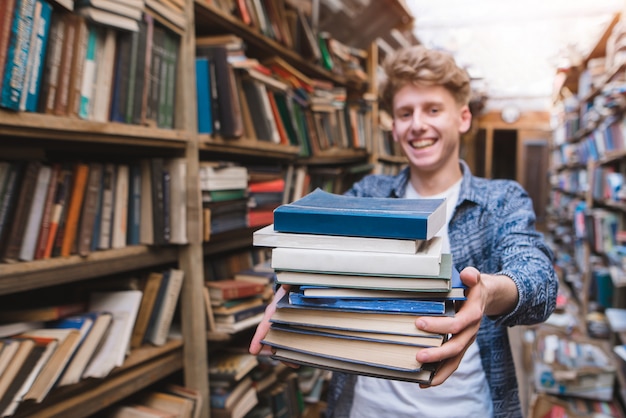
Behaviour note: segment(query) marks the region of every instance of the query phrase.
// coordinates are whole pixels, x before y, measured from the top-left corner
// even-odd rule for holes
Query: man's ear
[[[461,119],[459,127],[459,132],[462,134],[468,132],[471,126],[472,116],[472,115],[468,105],[464,105],[460,110],[460,119]]]

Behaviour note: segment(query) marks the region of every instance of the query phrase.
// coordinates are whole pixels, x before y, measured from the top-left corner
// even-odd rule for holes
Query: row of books
[[[198,391],[175,383],[164,383],[156,388],[142,391],[132,396],[132,398],[106,410],[97,416],[105,418],[200,418],[204,400]]]
[[[170,269],[151,273],[145,279],[141,288],[130,290],[92,290],[85,301],[80,300],[59,305],[6,308],[0,314],[0,330],[2,337],[0,344],[0,405],[3,416],[13,415],[20,403],[32,400],[40,404],[53,388],[72,385],[89,378],[106,378],[114,368],[122,366],[129,351],[144,344],[163,345],[168,338],[184,276],[181,270]]]
[[[25,261],[75,254],[86,256],[92,251],[125,247],[129,245],[148,244],[186,243],[186,161],[181,158],[164,159],[152,158],[136,163],[117,163],[108,162],[44,163],[40,161],[0,161],[0,248],[4,262]]]
[[[6,57],[6,61],[0,61],[1,100],[0,105],[8,109],[74,117],[102,122],[113,121],[167,128],[173,128],[174,104],[179,43],[179,36],[165,26],[156,22],[152,14],[144,13],[142,1],[133,4],[121,3],[116,0],[85,0],[76,5],[75,13],[60,9],[55,9],[45,0],[15,0],[8,3],[15,7],[6,13],[13,18],[0,30],[0,57]],[[126,19],[133,24],[121,28],[112,21],[98,19],[101,13],[116,15],[117,21]],[[127,8],[132,17],[118,15]],[[105,11],[103,3],[116,12]]]
[[[408,201],[400,199],[363,198],[338,195],[317,190],[292,203],[282,205],[274,211],[274,224],[253,233],[253,245],[272,248],[271,265],[276,270],[276,282],[292,286],[279,302],[270,320],[272,324],[263,342],[275,349],[274,358],[289,362],[330,369],[394,379],[429,383],[438,364],[419,364],[414,355],[424,347],[435,347],[445,343],[447,336],[420,331],[415,326],[416,317],[424,315],[454,316],[455,301],[464,299],[464,290],[450,254],[443,252],[442,239],[436,235],[445,222],[445,202],[441,200]]]
[[[305,407],[302,386],[306,381],[300,378],[301,374],[293,369],[275,361],[266,356],[254,356],[237,347],[234,347],[212,353],[209,360],[209,377],[211,412],[212,417],[223,418],[248,417],[301,417]],[[311,379],[310,385],[317,383],[318,379]],[[313,389],[309,388],[307,394]]]
[[[196,40],[196,67],[198,102],[198,129],[200,133],[218,134],[226,138],[246,137],[273,143],[300,146],[302,156],[314,155],[333,148],[371,148],[370,104],[364,99],[347,99],[345,88],[337,88],[331,83],[310,79],[276,56],[263,63],[247,57],[243,40],[233,35],[219,36],[199,36]]]
[[[329,71],[353,81],[363,83],[367,79],[364,68],[367,55],[366,51],[343,44],[326,31],[318,31],[313,27],[312,16],[314,12],[311,5],[298,4],[283,0],[263,0],[259,1],[245,0],[234,2],[226,0],[211,2],[225,13],[232,14],[241,20],[244,24],[256,29],[259,33],[293,50],[301,57],[316,64]]]

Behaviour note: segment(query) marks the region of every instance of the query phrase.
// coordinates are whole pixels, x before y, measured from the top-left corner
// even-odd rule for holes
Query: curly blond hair
[[[453,96],[456,102],[461,105],[468,105],[471,93],[470,80],[468,73],[462,68],[457,65],[452,55],[441,51],[429,49],[421,45],[400,49],[385,58],[383,66],[386,77],[382,82],[379,88],[381,103],[386,110],[391,111],[395,94],[408,83],[427,86],[440,85],[447,89]]]

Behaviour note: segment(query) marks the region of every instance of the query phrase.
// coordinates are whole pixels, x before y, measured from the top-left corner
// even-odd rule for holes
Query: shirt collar
[[[467,164],[462,160],[460,160],[460,164],[462,173],[462,179],[457,206],[466,200],[476,203],[480,203],[488,197],[486,196],[482,196],[474,192],[472,185],[473,181],[473,176]],[[403,197],[410,177],[410,169],[407,165],[401,172],[394,181],[391,193],[391,197],[398,198]]]

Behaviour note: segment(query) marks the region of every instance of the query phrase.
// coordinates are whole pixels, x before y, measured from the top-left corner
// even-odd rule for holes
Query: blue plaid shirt
[[[553,267],[553,255],[534,226],[535,218],[531,199],[518,183],[508,180],[489,180],[473,176],[465,163],[461,162],[463,177],[459,196],[455,212],[449,224],[449,238],[455,266],[459,271],[471,265],[484,273],[506,275],[515,282],[519,295],[517,306],[509,314],[498,317],[484,317],[477,337],[482,363],[491,392],[495,418],[509,418],[522,417],[514,365],[509,343],[506,327],[523,324],[528,325],[545,321],[554,310],[558,283]],[[397,176],[375,175],[368,176],[354,185],[346,194],[365,197],[403,197],[409,178],[408,167]],[[349,416],[356,376],[334,372],[329,393],[327,416],[335,418]]]

